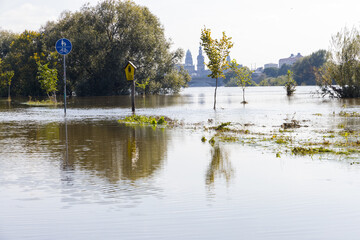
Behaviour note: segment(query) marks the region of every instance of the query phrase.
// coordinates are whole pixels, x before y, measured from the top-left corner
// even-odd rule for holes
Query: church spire
[[[202,48],[203,47],[199,46],[199,55],[197,57],[197,70],[198,74],[200,74],[205,71],[204,56],[202,54]]]
[[[188,66],[192,66],[193,64],[192,54],[191,54],[190,50],[187,50],[185,60],[185,65]]]

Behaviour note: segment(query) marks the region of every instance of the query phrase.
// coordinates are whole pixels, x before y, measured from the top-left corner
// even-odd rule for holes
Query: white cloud
[[[341,30],[346,25],[350,27],[355,26],[359,27],[359,16],[360,0],[296,0],[292,1],[284,0],[245,0],[241,1],[235,0],[183,0],[179,1],[171,0],[133,0],[138,4],[147,6],[158,17],[165,28],[166,36],[174,41],[174,48],[190,49],[195,58],[197,54],[201,28],[205,25],[213,31],[215,37],[219,37],[222,31],[226,31],[227,35],[232,37],[235,45],[231,52],[231,57],[246,65],[257,63],[258,67],[269,62],[276,62],[280,58],[286,57],[293,53],[301,52],[304,56],[322,48],[327,49],[331,35]],[[20,32],[26,29],[37,30],[49,20],[56,20],[64,10],[76,11],[88,1],[93,6],[101,0],[63,0],[59,1],[47,0],[0,0],[0,28]]]
[[[17,32],[21,32],[25,30],[37,30],[48,21],[55,20],[57,17],[57,13],[53,9],[46,6],[32,5],[34,4],[26,3],[14,8],[10,9],[1,13],[0,18],[1,28],[5,30],[11,30]]]

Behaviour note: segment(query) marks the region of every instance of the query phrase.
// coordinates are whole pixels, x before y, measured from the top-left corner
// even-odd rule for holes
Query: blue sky
[[[356,0],[275,0],[271,1],[259,0],[184,0],[180,1],[166,0],[134,0],[137,4],[146,6],[159,18],[165,29],[166,37],[172,39],[174,48],[190,49],[195,60],[198,50],[201,28],[206,27],[212,29],[215,38],[220,37],[222,31],[233,38],[234,46],[231,52],[231,58],[235,58],[238,62],[251,67],[260,67],[267,63],[277,63],[279,58],[283,58],[299,52],[303,55],[308,55],[320,49],[328,49],[331,36],[335,34],[346,26],[360,28],[360,1]],[[63,0],[59,1],[47,0],[0,0],[0,28],[17,32],[21,32],[26,29],[37,30],[49,20],[56,20],[64,10],[77,11],[86,1],[93,5],[97,4],[99,0]]]

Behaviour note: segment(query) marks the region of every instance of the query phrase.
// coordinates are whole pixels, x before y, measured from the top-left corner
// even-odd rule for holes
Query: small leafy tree
[[[41,88],[46,91],[46,92],[48,96],[51,101],[57,102],[56,97],[57,86],[58,74],[57,69],[51,69],[48,67],[48,63],[43,65],[39,62],[37,63],[38,67],[38,70],[37,77],[41,85]]]
[[[144,97],[146,92],[146,88],[149,84],[150,78],[147,78],[147,79],[140,82],[136,82],[136,86],[140,89],[141,95],[142,93]]]
[[[5,71],[2,75],[3,82],[8,88],[8,99],[10,102],[11,98],[10,91],[12,79],[14,75],[14,71]]]
[[[289,96],[293,95],[293,93],[294,93],[296,89],[296,85],[297,85],[295,80],[293,78],[293,72],[289,70],[288,69],[286,80],[287,78],[287,80],[284,87],[285,87],[288,97]]]
[[[10,90],[12,79],[14,75],[14,71],[3,71],[2,64],[3,63],[1,57],[0,60],[0,84],[3,86],[8,88],[8,100],[10,101],[11,99]]]
[[[240,67],[240,65],[235,61],[237,60],[233,59],[230,64],[229,67],[234,73],[237,80],[236,84],[242,88],[243,96],[243,100],[241,103],[245,104],[247,103],[245,100],[245,89],[247,85],[251,85],[253,83],[252,79],[252,75],[253,71],[252,71],[247,67]]]
[[[201,44],[204,48],[204,50],[210,62],[204,64],[210,69],[211,73],[209,77],[216,79],[216,86],[214,96],[214,111],[216,108],[216,97],[218,82],[219,77],[225,78],[224,71],[227,67],[228,63],[226,60],[230,53],[230,49],[233,47],[233,43],[231,41],[231,37],[227,37],[223,31],[222,38],[218,40],[211,37],[211,30],[204,27],[201,32]]]

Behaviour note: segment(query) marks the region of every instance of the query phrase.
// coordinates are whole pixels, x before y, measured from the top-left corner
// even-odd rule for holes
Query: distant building
[[[196,68],[195,70],[195,65],[193,62],[192,55],[190,51],[191,50],[187,50],[185,58],[185,64],[181,65],[176,65],[179,69],[182,65],[186,71],[187,70],[190,75],[192,79],[189,83],[189,86],[213,86],[216,82],[208,76],[211,72],[210,70],[206,69],[205,68],[205,59],[202,51],[202,47],[200,45],[198,52]],[[219,86],[223,85],[222,79],[219,79]],[[229,62],[230,58],[230,57],[226,58]]]
[[[197,74],[202,76],[205,71],[205,63],[204,56],[202,54],[202,49],[200,45],[199,49],[199,53],[197,57]]]
[[[184,69],[188,71],[190,75],[194,74],[195,72],[195,67],[193,63],[192,55],[190,51],[191,50],[187,50],[185,60]]]
[[[230,56],[227,56],[226,60],[227,62],[231,62],[231,60]]]
[[[278,64],[274,63],[269,63],[264,65],[264,69],[271,68],[278,68]]]
[[[282,65],[287,64],[285,65],[290,65],[290,66],[292,65],[298,60],[304,57],[299,53],[295,56],[293,53],[289,58],[284,58],[279,60],[279,67],[280,69]]]
[[[206,69],[205,68],[205,59],[202,52],[202,48],[200,45],[198,54],[197,59],[196,69],[195,70],[195,65],[193,62],[192,55],[190,51],[191,50],[187,50],[185,58],[185,64],[183,65],[184,69],[188,71],[189,74],[193,77],[208,77],[206,76],[210,74],[210,71]]]

